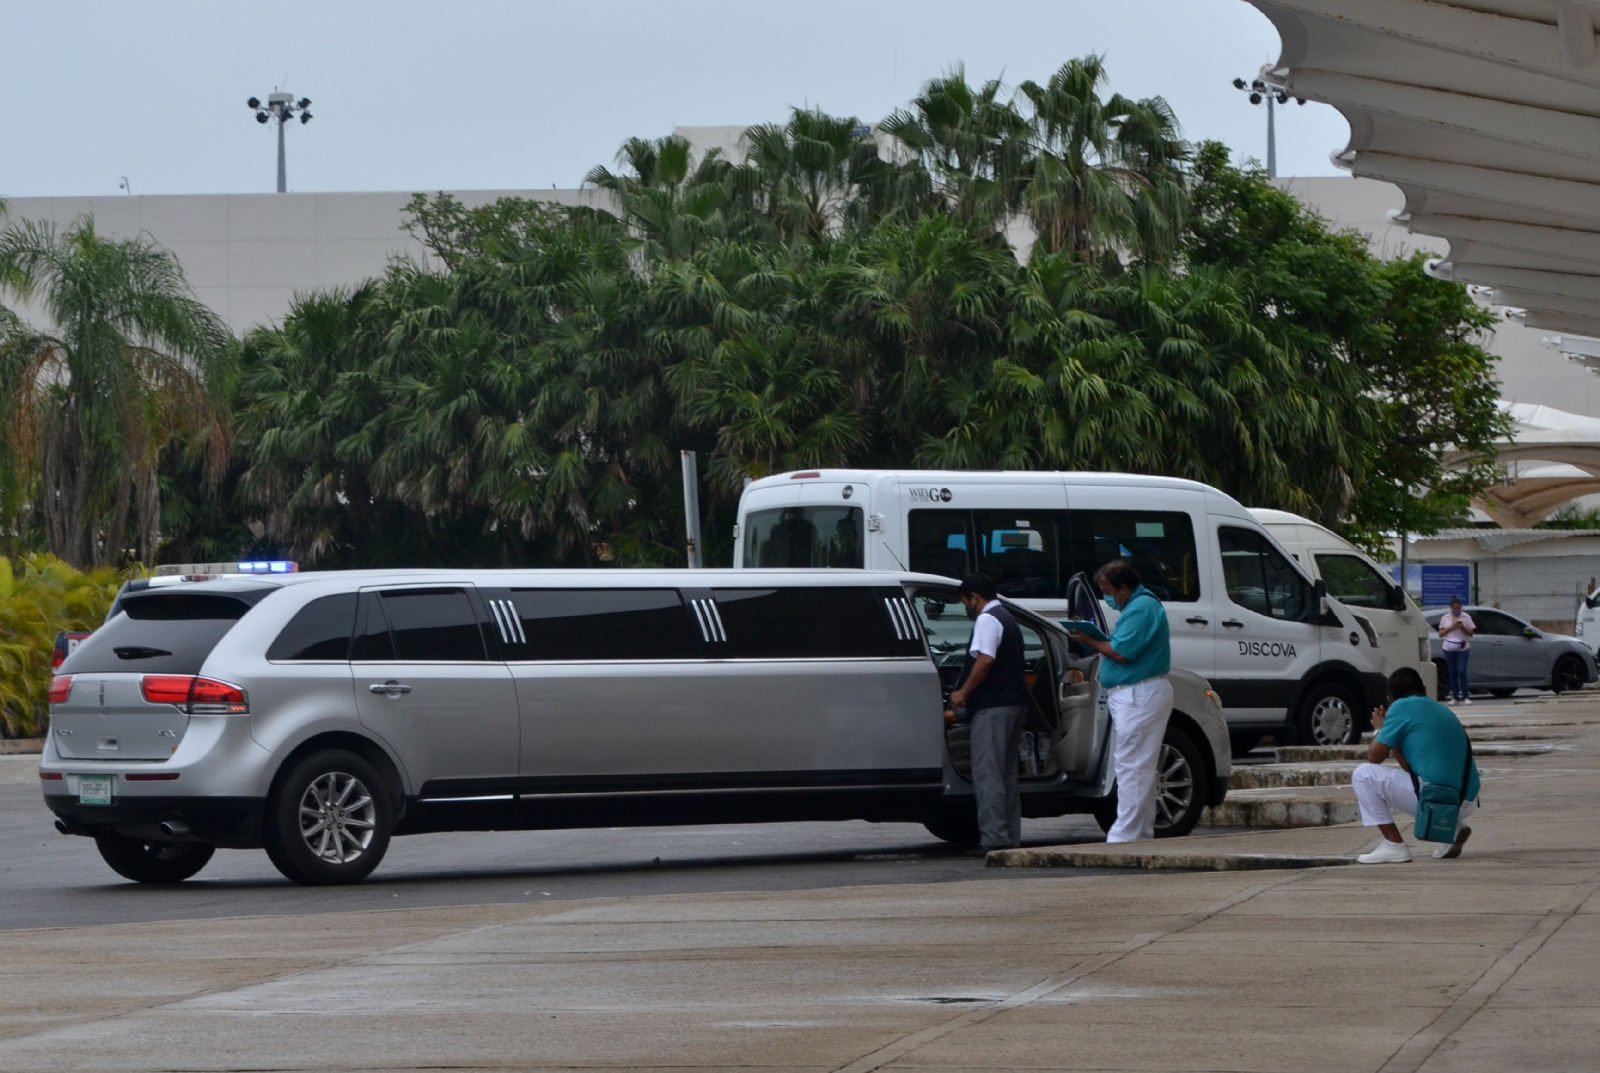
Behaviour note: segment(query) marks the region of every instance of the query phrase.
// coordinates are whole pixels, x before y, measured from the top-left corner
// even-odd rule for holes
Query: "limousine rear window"
[[[789,507],[749,512],[744,523],[743,564],[748,568],[862,568],[864,564],[863,533],[863,510],[857,506],[829,505],[823,506]]]
[[[229,593],[151,592],[123,598],[119,613],[80,643],[59,669],[61,674],[123,673],[196,675],[215,646],[254,605],[276,589],[264,588]]]
[[[514,590],[511,598],[520,623],[520,635],[504,646],[507,660],[644,660],[691,659],[699,657],[699,635],[676,589]]]

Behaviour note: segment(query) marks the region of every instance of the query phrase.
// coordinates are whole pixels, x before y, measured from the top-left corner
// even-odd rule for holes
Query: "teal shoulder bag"
[[[1461,805],[1465,803],[1466,789],[1470,782],[1472,751],[1469,739],[1466,759],[1459,789],[1443,784],[1421,785],[1413,773],[1413,783],[1418,786],[1418,804],[1413,835],[1419,840],[1442,843],[1454,842],[1459,821]]]

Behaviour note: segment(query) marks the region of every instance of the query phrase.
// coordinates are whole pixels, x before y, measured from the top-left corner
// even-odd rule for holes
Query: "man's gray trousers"
[[[1027,710],[1024,705],[981,708],[971,716],[971,770],[975,793],[981,844],[986,849],[1019,847],[1021,840],[1020,795],[1018,781],[1020,738]]]

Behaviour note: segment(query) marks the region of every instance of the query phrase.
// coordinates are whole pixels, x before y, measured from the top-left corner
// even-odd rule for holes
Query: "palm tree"
[[[856,118],[828,116],[819,109],[795,109],[788,124],[770,124],[748,128],[744,136],[749,147],[745,164],[735,169],[735,181],[755,196],[758,210],[765,212],[784,241],[802,239],[816,243],[837,232],[855,195],[854,184],[877,159],[868,131]]]
[[[1033,223],[1041,251],[1067,250],[1080,260],[1127,249],[1147,257],[1162,257],[1177,249],[1186,204],[1183,165],[1190,155],[1169,105],[1160,97],[1134,101],[1117,93],[1104,102],[1098,92],[1107,79],[1102,57],[1091,56],[1067,62],[1043,85],[1027,80],[1018,89],[1031,105],[1032,144],[1023,203]]]
[[[696,163],[689,141],[675,135],[653,140],[630,138],[617,154],[617,162],[626,168],[620,175],[598,165],[585,176],[585,183],[613,193],[621,216],[642,243],[646,262],[683,259],[710,240],[729,236],[730,170],[734,166],[713,149]]]
[[[929,173],[944,202],[944,207],[963,223],[974,224],[989,235],[999,232],[1019,203],[1027,148],[1028,123],[1011,102],[1000,100],[1002,85],[997,79],[976,88],[968,83],[960,66],[950,74],[928,82],[913,103],[915,114],[900,109],[882,123],[880,129],[898,141]]]
[[[116,564],[123,557],[130,518],[137,518],[137,557],[153,563],[159,542],[160,496],[156,465],[165,444],[209,432],[218,463],[225,452],[225,410],[219,405],[227,384],[235,340],[220,319],[193,296],[175,257],[146,238],[110,240],[100,236],[87,216],[61,233],[49,223],[23,222],[0,234],[0,285],[19,298],[34,302],[49,319],[50,328],[16,334],[0,353],[0,406],[15,455],[28,483],[37,482],[37,506],[50,550],[76,567]]]

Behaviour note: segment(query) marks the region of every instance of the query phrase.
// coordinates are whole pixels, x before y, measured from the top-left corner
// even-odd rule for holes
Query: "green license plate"
[[[110,805],[112,801],[112,792],[113,776],[80,776],[79,781],[79,803],[85,805]]]

